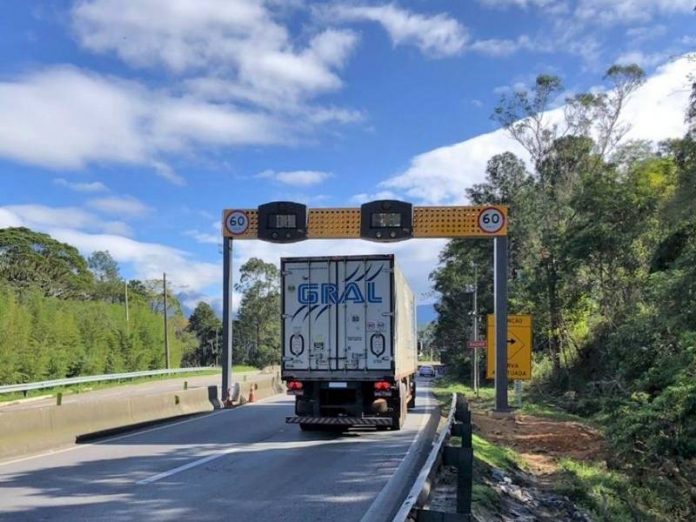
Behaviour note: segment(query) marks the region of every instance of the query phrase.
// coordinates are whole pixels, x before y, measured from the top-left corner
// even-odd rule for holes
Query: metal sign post
[[[495,365],[496,369],[495,380],[495,410],[501,412],[509,411],[508,398],[507,353],[507,247],[507,236],[494,237],[494,311],[496,319],[495,336]]]
[[[224,272],[223,283],[223,347],[221,360],[222,370],[222,398],[223,402],[230,400],[230,389],[232,377],[232,353],[233,331],[233,316],[232,312],[233,304],[233,239],[228,237],[223,237],[223,268]]]

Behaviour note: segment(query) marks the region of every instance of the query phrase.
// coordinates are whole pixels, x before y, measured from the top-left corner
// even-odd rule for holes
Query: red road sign
[[[482,340],[472,341],[468,341],[467,345],[469,349],[478,348],[485,348],[487,345],[487,341],[488,340],[484,339]]]

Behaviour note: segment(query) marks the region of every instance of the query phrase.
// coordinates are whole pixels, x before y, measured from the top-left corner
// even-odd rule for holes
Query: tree
[[[280,332],[281,328],[280,307],[280,274],[275,265],[263,261],[257,258],[250,258],[240,269],[240,282],[234,286],[236,291],[243,293],[235,326],[234,347],[234,361],[252,364],[258,367],[280,363]]]
[[[217,317],[211,306],[205,302],[199,302],[189,319],[189,322],[186,330],[195,334],[198,341],[198,345],[194,357],[198,365],[203,366],[213,365],[217,363],[221,344],[222,324],[221,320]]]
[[[0,279],[7,281],[11,286],[20,290],[36,286],[47,296],[66,298],[85,298],[92,289],[93,279],[84,259],[74,247],[57,241],[46,234],[36,232],[23,228],[6,228],[0,230]]]
[[[113,303],[121,302],[125,299],[124,295],[124,281],[121,279],[118,264],[108,251],[94,251],[87,261],[88,266],[95,278],[95,296],[99,299],[109,301]]]
[[[604,77],[610,87],[603,93],[583,93],[568,99],[561,118],[550,111],[552,102],[560,95],[563,89],[559,78],[545,75],[539,76],[531,92],[522,91],[503,97],[492,115],[529,154],[535,169],[533,176],[533,189],[524,200],[531,202],[527,216],[536,226],[527,229],[530,233],[524,241],[528,246],[527,258],[533,266],[533,258],[537,259],[536,267],[529,272],[529,290],[545,293],[545,308],[541,319],[547,321],[546,330],[547,345],[557,371],[560,367],[561,355],[567,342],[571,342],[564,313],[572,311],[578,295],[566,274],[577,268],[566,255],[566,231],[572,228],[578,214],[571,201],[583,185],[583,181],[602,175],[610,155],[614,152],[629,128],[627,124],[621,122],[622,111],[628,98],[643,83],[644,73],[637,65],[624,66],[611,66]]]

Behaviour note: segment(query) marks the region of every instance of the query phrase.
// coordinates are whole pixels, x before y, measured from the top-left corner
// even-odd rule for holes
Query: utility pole
[[[477,296],[478,281],[477,274],[477,264],[472,260],[472,264],[474,271],[473,300],[473,340],[478,342],[478,319]],[[479,374],[479,349],[476,345],[474,349],[474,389],[477,397],[479,397],[479,387],[480,383]]]
[[[125,304],[126,329],[127,335],[129,332],[129,313],[128,292],[128,282],[126,279],[124,282]]]
[[[167,292],[166,273],[163,273],[163,289],[164,319],[164,337],[165,351],[166,365],[166,369],[170,369],[170,357],[168,339],[168,331],[167,324],[168,320],[167,315]]]

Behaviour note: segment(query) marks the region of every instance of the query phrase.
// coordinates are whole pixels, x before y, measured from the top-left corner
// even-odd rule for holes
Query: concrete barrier
[[[218,386],[212,386],[207,388],[197,388],[156,394],[138,395],[101,401],[91,400],[70,403],[59,406],[55,405],[29,409],[0,411],[0,459],[19,456],[73,443],[79,438],[92,434],[121,429],[144,423],[174,418],[186,415],[211,411],[221,406]],[[256,386],[255,392],[257,400],[283,392],[279,373],[248,376],[247,380],[241,383],[241,403],[247,402],[251,386]]]
[[[208,389],[201,388],[153,395],[136,396],[106,401],[88,401],[21,410],[0,412],[0,458],[12,457],[73,443],[81,436],[117,429],[144,423],[214,410],[214,406]]]
[[[280,375],[276,373],[276,374],[265,374],[258,375],[246,382],[241,382],[241,393],[240,402],[243,404],[248,402],[252,387],[254,388],[255,399],[257,400],[269,397],[284,392],[283,382],[280,379]]]

